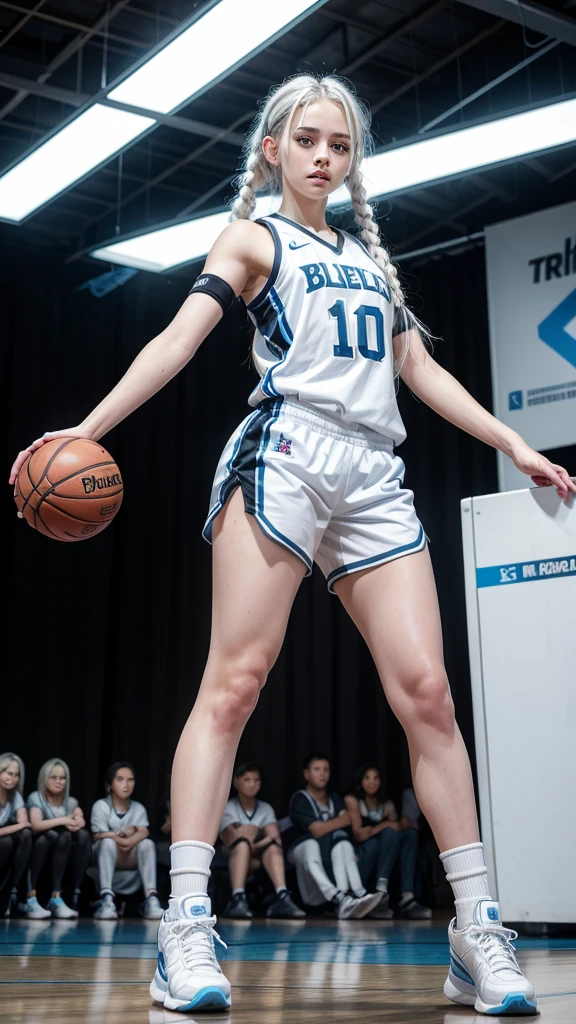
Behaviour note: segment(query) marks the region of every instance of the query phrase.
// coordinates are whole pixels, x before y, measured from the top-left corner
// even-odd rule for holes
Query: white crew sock
[[[457,918],[457,928],[462,929],[471,923],[473,911],[479,899],[491,899],[487,879],[487,870],[484,859],[483,844],[479,842],[452,849],[440,854],[440,858],[445,868],[447,879],[451,886],[454,894]]]
[[[207,894],[207,887],[210,874],[210,865],[215,852],[213,846],[200,841],[182,841],[170,845],[171,861],[171,898],[176,898],[189,894]]]
[[[245,894],[245,890],[244,887],[240,887],[233,890],[232,895],[235,896],[241,894]]]
[[[388,893],[388,879],[381,877],[377,879],[376,887],[376,891],[384,893]]]

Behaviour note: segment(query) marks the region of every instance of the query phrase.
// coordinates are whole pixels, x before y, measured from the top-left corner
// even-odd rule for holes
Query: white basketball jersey
[[[255,350],[266,371],[249,399],[250,405],[256,406],[265,398],[291,397],[347,424],[369,428],[399,444],[407,437],[397,405],[393,371],[392,334],[394,311],[391,294],[381,269],[370,256],[361,242],[346,232],[337,230],[338,244],[334,245],[306,228],[278,213],[262,219],[273,235],[275,246],[274,263],[266,285],[246,308],[256,328]]]

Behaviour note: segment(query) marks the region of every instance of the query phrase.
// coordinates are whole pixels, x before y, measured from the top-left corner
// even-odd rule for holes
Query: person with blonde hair
[[[0,753],[0,890],[6,886],[8,893],[5,915],[10,916],[18,901],[18,886],[27,866],[31,851],[32,839],[29,820],[22,794],[24,783],[25,771],[23,761],[13,752]]]
[[[87,830],[84,816],[77,799],[70,795],[70,772],[68,766],[61,758],[51,758],[43,764],[38,775],[37,790],[30,794],[27,801],[34,841],[30,862],[29,885],[26,902],[21,909],[29,916],[52,916],[56,918],[76,918],[81,884],[87,869],[91,852],[90,836]],[[44,913],[40,915],[41,908],[36,896],[36,888],[39,875],[48,858],[51,858],[52,885],[51,896]],[[62,881],[69,864],[73,889],[73,907],[68,907],[61,895]]]
[[[172,896],[159,930],[158,964],[150,994],[169,1011],[230,1006],[230,986],[214,957],[215,923],[206,887],[239,739],[282,645],[290,610],[301,582],[316,562],[368,643],[389,702],[407,733],[417,799],[435,835],[456,898],[457,918],[450,928],[451,966],[444,992],[456,1003],[474,1003],[478,1012],[536,1012],[534,990],[521,971],[487,882],[468,755],[456,722],[443,658],[440,619],[426,535],[414,509],[412,492],[403,487],[404,465],[393,449],[406,438],[394,389],[398,375],[421,400],[458,427],[507,454],[537,484],[554,485],[562,499],[576,489],[565,470],[530,448],[521,437],[482,408],[426,351],[426,333],[409,309],[395,268],[382,241],[364,183],[362,161],[370,148],[369,113],[348,83],[334,76],[297,75],[270,92],[247,143],[245,166],[229,223],[212,246],[203,270],[173,321],[148,343],[110,394],[77,426],[44,434],[16,456],[11,483],[31,452],[58,436],[100,439],[181,371],[238,296],[245,304],[255,329],[253,352],[259,380],[249,400],[252,410],[227,444],[217,470],[205,537],[213,543],[213,619],[210,651],[200,691],[177,748],[172,773]],[[331,227],[326,220],[327,200],[343,188],[352,204],[359,236]],[[277,212],[253,219],[258,194],[278,196]]]

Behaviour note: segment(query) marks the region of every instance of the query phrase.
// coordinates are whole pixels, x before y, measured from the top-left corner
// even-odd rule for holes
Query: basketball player
[[[457,1003],[474,1004],[478,1013],[537,1012],[534,991],[517,964],[509,930],[502,927],[498,904],[491,899],[478,827],[469,759],[458,729],[444,665],[437,599],[425,533],[415,513],[412,493],[403,488],[403,463],[393,450],[405,437],[395,398],[395,375],[400,374],[415,395],[455,425],[503,452],[537,484],[554,485],[561,498],[576,490],[566,471],[531,449],[520,436],[488,413],[427,352],[416,320],[407,309],[397,273],[383,245],[363,185],[361,165],[369,140],[369,114],[340,79],[302,75],[287,81],[269,96],[251,136],[240,190],[232,209],[233,219],[213,245],[202,273],[173,322],[144,348],[119,384],[79,426],[44,435],[17,456],[11,482],[30,453],[54,436],[101,438],[184,367],[226,310],[241,296],[255,325],[254,360],[262,377],[249,400],[254,409],[228,442],[217,470],[205,535],[214,545],[213,627],[207,667],[195,705],[181,736],[172,771],[172,899],[159,930],[158,966],[150,993],[170,1011],[230,1005],[230,987],[214,957],[214,920],[206,893],[214,842],[224,809],[238,740],[281,647],[294,594],[315,560],[372,651],[389,703],[407,732],[416,797],[435,835],[456,898],[456,917],[450,926],[451,964],[444,992]],[[347,184],[361,238],[330,228],[325,217],[327,197]],[[281,194],[279,213],[251,222],[256,190]]]

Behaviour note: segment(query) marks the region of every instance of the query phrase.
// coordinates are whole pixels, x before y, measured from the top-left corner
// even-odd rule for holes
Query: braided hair
[[[346,181],[361,239],[371,257],[383,271],[395,308],[400,311],[403,324],[404,349],[395,365],[395,375],[398,376],[409,348],[409,330],[417,329],[424,341],[430,343],[431,335],[407,306],[397,270],[383,242],[373,208],[368,201],[362,173],[362,159],[374,150],[370,129],[371,115],[368,107],[359,99],[350,83],[334,75],[317,76],[307,74],[293,76],[270,91],[248,137],[244,152],[244,169],[235,181],[237,192],[231,208],[231,220],[250,219],[255,210],[257,193],[280,197],[283,184],[281,166],[268,163],[263,151],[263,140],[267,135],[279,140],[297,111],[319,100],[328,99],[338,104],[346,117],[351,137],[351,160]],[[259,359],[253,354],[257,369],[263,372]]]

